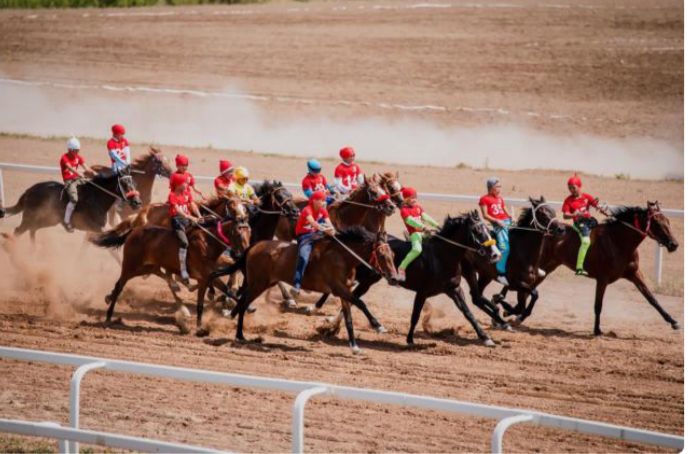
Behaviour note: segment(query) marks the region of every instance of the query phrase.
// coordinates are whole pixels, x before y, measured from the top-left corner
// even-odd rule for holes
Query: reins
[[[376,270],[367,262],[363,259],[350,248],[335,236],[331,236],[331,238],[335,241],[362,264],[367,267],[370,271],[380,274],[377,270]]]

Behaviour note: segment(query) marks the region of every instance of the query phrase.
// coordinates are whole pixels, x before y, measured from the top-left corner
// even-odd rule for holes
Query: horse
[[[157,177],[169,178],[173,171],[168,159],[157,147],[150,146],[147,153],[135,159],[131,165],[131,172],[135,185],[140,193],[140,197],[144,207],[151,203],[154,182]],[[116,226],[116,213],[122,220],[136,213],[135,211],[125,204],[117,204],[108,212],[108,223],[112,226]],[[99,173],[109,172],[112,170],[105,166],[95,165],[90,168]]]
[[[612,217],[595,227],[591,233],[591,245],[586,257],[585,266],[589,278],[596,280],[594,311],[595,315],[593,335],[601,336],[600,319],[605,291],[608,285],[622,278],[631,282],[639,291],[650,305],[654,307],[665,321],[675,330],[679,329],[679,323],[670,316],[661,306],[645,282],[639,266],[639,258],[638,247],[648,236],[670,253],[674,252],[679,246],[671,231],[668,218],[661,212],[659,203],[648,201],[646,207],[626,206],[611,209]],[[568,228],[566,234],[560,237],[555,236],[548,238],[545,242],[540,266],[549,274],[562,264],[576,270],[576,257],[580,242],[577,232],[572,228]],[[520,315],[521,320],[528,318],[536,301],[532,302]],[[519,304],[521,309],[522,299],[520,293]]]
[[[168,273],[180,274],[178,251],[179,244],[176,234],[170,229],[154,226],[136,227],[123,235],[111,235],[107,233],[90,237],[90,241],[97,246],[105,248],[117,248],[124,246],[121,274],[112,291],[105,299],[109,306],[106,317],[106,323],[110,323],[116,302],[126,283],[134,277],[152,274],[161,275],[161,268]],[[247,216],[239,217],[235,215],[226,220],[211,220],[215,227],[205,226],[198,224],[189,228],[187,234],[189,239],[188,258],[190,276],[197,281],[197,323],[198,333],[202,335],[201,324],[203,312],[204,293],[211,281],[210,277],[217,268],[217,262],[222,253],[230,246],[232,255],[237,259],[241,257],[250,244],[250,228],[247,222]]]
[[[260,203],[255,212],[250,219],[250,225],[252,229],[252,235],[251,244],[264,240],[269,240],[273,238],[278,224],[282,218],[295,222],[298,218],[300,214],[300,210],[297,206],[291,194],[283,185],[280,181],[272,180],[273,181],[265,180],[264,182],[253,185],[256,195],[260,199]]]
[[[387,190],[399,191],[399,195],[394,197],[401,197],[400,192],[401,187],[393,173],[386,178],[379,174],[375,174],[365,180],[364,184],[353,191],[346,199],[335,202],[328,207],[330,219],[337,230],[342,230],[352,226],[362,226],[374,233],[383,231],[386,218],[394,213],[396,208]],[[284,218],[277,224],[276,237],[281,240],[290,241],[295,238],[295,222]],[[295,308],[296,304],[283,283],[279,283],[279,287],[282,293],[284,304]],[[308,201],[296,202],[297,207],[302,210]],[[327,296],[322,296],[326,301]]]
[[[538,198],[529,197],[530,207],[524,208],[521,213],[515,226],[511,227],[509,231],[510,249],[507,265],[507,278],[510,285],[502,290],[500,294],[494,296],[491,305],[483,295],[484,290],[497,276],[497,270],[495,266],[473,254],[465,253],[466,269],[475,269],[477,273],[465,273],[465,278],[469,284],[471,296],[477,306],[493,318],[494,322],[498,323],[499,314],[496,306],[499,302],[507,306],[504,298],[509,290],[526,293],[537,299],[538,295],[536,288],[539,282],[539,264],[545,241],[552,236],[565,234],[565,225],[557,221],[555,212],[542,196]]]
[[[348,228],[337,233],[334,238],[326,237],[316,243],[303,282],[303,289],[333,294],[341,298],[343,312],[345,317],[349,340],[349,346],[354,354],[360,351],[355,339],[350,309],[351,304],[359,304],[350,289],[355,284],[356,268],[362,263],[368,263],[368,267],[379,276],[383,276],[393,285],[397,283],[395,279],[397,274],[393,259],[392,251],[387,243],[385,232],[373,233],[361,226]],[[280,282],[292,283],[295,270],[298,249],[297,244],[280,241],[261,241],[249,249],[245,258],[245,283],[239,304],[233,309],[231,316],[239,315],[236,334],[236,339],[243,342],[243,325],[244,315],[249,305],[264,291]]]
[[[92,179],[86,179],[86,183],[78,188],[79,201],[76,206],[73,217],[73,225],[77,229],[89,232],[101,232],[106,224],[107,213],[117,200],[126,200],[133,209],[139,208],[143,204],[127,168],[119,174],[98,175]],[[7,215],[23,214],[21,223],[14,231],[15,236],[19,236],[28,230],[33,243],[37,230],[56,225],[62,222],[68,200],[63,184],[55,181],[48,181],[35,184],[25,191],[20,197],[16,205],[6,208]]]
[[[407,344],[414,345],[414,332],[424,305],[428,298],[441,294],[448,296],[471,324],[477,335],[486,346],[494,346],[494,342],[480,326],[469,309],[459,286],[462,274],[462,253],[468,251],[494,264],[500,259],[500,253],[486,225],[481,220],[477,210],[468,213],[455,217],[448,216],[439,232],[424,240],[422,253],[407,269],[405,282],[401,283],[402,287],[415,292],[414,306],[412,311],[410,327],[407,337]],[[385,331],[380,323],[369,311],[360,298],[381,278],[364,267],[359,267],[356,276],[358,285],[353,292],[357,307],[363,311],[373,328],[380,332]],[[395,256],[396,264],[401,262],[411,247],[409,242],[390,236],[388,243]],[[337,331],[342,314],[338,313],[332,331]]]

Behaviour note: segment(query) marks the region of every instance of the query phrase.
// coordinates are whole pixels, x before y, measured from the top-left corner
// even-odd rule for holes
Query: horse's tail
[[[102,233],[90,235],[88,239],[90,242],[97,246],[105,248],[117,248],[122,246],[133,229],[132,223],[132,219],[128,218],[112,229]]]
[[[17,203],[13,206],[2,209],[3,214],[4,215],[0,217],[6,216],[10,216],[15,215],[21,213],[24,209],[24,205],[26,194],[25,192],[19,199]]]

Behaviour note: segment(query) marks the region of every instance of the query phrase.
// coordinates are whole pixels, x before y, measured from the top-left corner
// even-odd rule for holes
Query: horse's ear
[[[533,196],[529,196],[529,202],[533,205],[535,206],[537,204],[537,200],[532,197]]]
[[[542,195],[541,194],[540,201],[541,202],[545,202],[546,200],[544,196]]]

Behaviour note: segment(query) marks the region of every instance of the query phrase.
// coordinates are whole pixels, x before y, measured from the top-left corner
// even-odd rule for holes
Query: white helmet
[[[67,149],[70,150],[80,150],[81,148],[79,140],[75,137],[71,137],[67,142]]]

